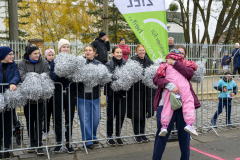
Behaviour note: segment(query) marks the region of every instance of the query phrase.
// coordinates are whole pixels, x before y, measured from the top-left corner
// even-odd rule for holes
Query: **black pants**
[[[25,106],[24,107],[24,112],[26,119],[28,134],[28,135],[30,139],[30,146],[32,147],[37,146],[41,146],[42,144],[42,128],[43,110],[43,103],[35,104],[30,104],[30,106],[29,103]]]
[[[55,108],[53,105],[53,97],[48,100],[45,100],[48,102],[44,102],[43,113],[43,121],[44,125],[43,128],[43,132],[47,133],[49,132],[50,124],[50,118],[52,114],[53,120],[54,120],[54,117],[53,108]],[[53,123],[54,126],[54,121]]]
[[[126,97],[122,98],[118,98],[115,96],[108,96],[107,99],[107,133],[108,137],[111,137],[113,133],[113,128],[114,128],[113,123],[115,116],[116,118],[116,136],[120,136],[121,132],[121,129],[124,121],[126,110]]]
[[[238,71],[239,76],[240,74],[240,67],[234,67],[233,75],[236,75],[237,71]]]
[[[3,150],[5,148],[9,149],[11,143],[12,133],[12,125],[13,127],[12,120],[13,118],[15,113],[15,109],[14,108],[11,112],[11,110],[7,111],[4,112],[4,111],[0,113],[0,148],[1,148],[3,136],[3,128],[4,130],[4,146]],[[5,121],[2,121],[3,120]]]
[[[72,136],[72,134],[73,120],[75,112],[76,100],[76,94],[71,92],[70,99],[70,114],[71,128],[69,125],[69,106],[68,89],[66,94],[63,94],[63,110],[65,110],[65,127],[66,131],[65,134],[66,142],[69,142],[69,135],[70,131]],[[63,118],[62,107],[62,100],[61,91],[55,91],[55,127],[55,131],[58,143],[61,143],[62,139],[62,127],[63,121],[62,116]]]
[[[144,134],[145,132],[145,119],[138,119],[134,118],[136,119],[132,119],[132,123],[133,129],[135,135]]]

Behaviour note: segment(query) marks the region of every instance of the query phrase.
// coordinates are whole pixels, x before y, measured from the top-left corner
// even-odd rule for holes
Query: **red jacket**
[[[128,60],[128,56],[131,52],[129,46],[127,45],[121,46],[123,45],[118,44],[120,45],[116,45],[122,49],[123,57],[126,61]]]
[[[194,74],[194,70],[190,67],[185,66],[184,64],[178,61],[177,60],[173,66],[176,70],[186,78],[189,80],[190,85],[190,89],[192,93],[194,100],[194,102],[195,108],[199,108],[201,105],[195,93],[194,92],[191,84],[190,81]],[[166,84],[171,82],[162,77],[159,77],[156,73],[153,79],[153,82],[158,88],[156,92],[153,105],[154,105],[154,110],[156,111],[160,101],[162,97],[162,94],[164,90]]]

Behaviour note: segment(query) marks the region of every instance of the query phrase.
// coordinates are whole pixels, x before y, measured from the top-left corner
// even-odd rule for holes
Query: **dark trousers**
[[[69,142],[69,135],[70,131],[72,136],[72,134],[73,120],[75,112],[76,101],[76,97],[75,93],[71,93],[70,98],[70,110],[69,110],[69,106],[68,89],[66,94],[63,94],[63,110],[65,110],[65,130],[66,128],[65,134],[66,142]],[[62,127],[63,121],[62,116],[63,118],[62,107],[62,95],[61,91],[55,91],[55,128],[55,133],[57,138],[57,142],[60,143],[62,142]],[[70,118],[71,126],[70,128],[69,121],[69,113],[70,111]]]
[[[126,110],[126,97],[122,98],[117,98],[117,96],[108,96],[107,99],[107,133],[108,137],[111,137],[113,134],[113,128],[114,128],[113,123],[115,116],[116,118],[116,136],[120,136],[121,132],[121,129],[124,121]]]
[[[132,119],[132,123],[133,129],[135,135],[144,134],[145,132],[145,119],[140,119],[140,120],[136,118],[134,119]]]
[[[153,160],[161,160],[162,158],[163,153],[165,149],[166,144],[170,133],[174,123],[176,120],[177,125],[178,133],[179,144],[181,152],[181,156],[180,160],[189,160],[190,152],[190,134],[184,130],[184,128],[186,125],[186,124],[183,117],[182,109],[175,110],[173,114],[172,118],[169,125],[167,129],[168,130],[168,134],[164,137],[162,137],[158,135],[162,127],[160,122],[161,118],[161,114],[163,107],[164,106],[159,106],[157,110],[157,128],[158,128],[155,139],[153,155]]]
[[[227,99],[229,100],[219,100],[218,110],[216,111],[213,117],[214,121],[216,121],[218,116],[218,115],[222,113],[222,110],[225,106],[226,112],[226,123],[229,124],[227,123],[231,122],[231,103],[232,99]]]
[[[236,75],[237,71],[238,71],[239,76],[240,74],[240,67],[234,67],[233,74],[234,75]]]
[[[26,119],[28,134],[28,135],[30,139],[30,146],[32,147],[37,146],[41,146],[42,144],[42,128],[43,110],[43,103],[34,104],[30,104],[30,106],[29,103],[25,106],[24,107],[24,112]]]
[[[5,148],[9,149],[11,143],[12,133],[12,125],[13,127],[12,120],[13,118],[15,113],[15,109],[14,108],[11,112],[11,110],[7,111],[4,112],[4,111],[0,113],[0,151],[1,149],[2,142],[3,136],[3,131],[4,133],[4,146],[3,150]]]
[[[43,121],[44,125],[43,128],[43,132],[47,133],[49,132],[50,124],[50,118],[52,114],[53,119],[54,121],[54,117],[53,108],[55,108],[53,105],[53,97],[51,98],[48,100],[47,99],[45,103],[44,101],[44,105],[43,109],[44,107],[43,111],[44,109],[43,116]],[[53,124],[54,126],[54,123]]]

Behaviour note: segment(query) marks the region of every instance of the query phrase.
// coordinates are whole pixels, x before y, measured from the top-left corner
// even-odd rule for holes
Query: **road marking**
[[[210,157],[218,160],[225,160],[221,158],[210,154],[199,150],[192,147],[189,148],[195,151]],[[240,159],[234,159],[236,160],[240,160]]]

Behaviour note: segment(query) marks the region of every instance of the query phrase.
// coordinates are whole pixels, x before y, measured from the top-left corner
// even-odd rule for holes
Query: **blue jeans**
[[[218,115],[222,113],[222,110],[225,106],[226,112],[226,122],[227,124],[231,122],[231,100],[233,100],[229,98],[228,100],[219,100],[218,110],[216,111],[213,117],[213,120],[216,122]]]
[[[167,141],[173,127],[174,122],[176,121],[177,125],[178,132],[178,136],[179,144],[181,152],[181,156],[180,160],[189,160],[190,152],[190,134],[184,130],[185,125],[186,127],[186,122],[185,122],[183,117],[182,108],[174,111],[173,114],[172,118],[167,129],[168,131],[167,135],[164,137],[162,137],[158,135],[162,127],[160,122],[161,118],[161,114],[163,107],[164,106],[159,106],[157,110],[157,128],[158,128],[155,139],[153,155],[153,160],[161,160],[162,158],[163,152],[164,152]]]
[[[96,135],[101,115],[100,115],[101,113],[100,98],[91,100],[85,99],[85,107],[84,104],[84,99],[80,98],[78,98],[78,113],[80,121],[82,136],[82,141],[93,140],[97,139]],[[90,145],[93,144],[93,141],[89,142],[87,142],[86,145]]]

